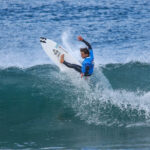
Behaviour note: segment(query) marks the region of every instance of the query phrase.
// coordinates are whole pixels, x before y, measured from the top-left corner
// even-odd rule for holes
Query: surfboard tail
[[[40,42],[45,43],[46,43],[46,41],[47,39],[43,37],[40,37]]]

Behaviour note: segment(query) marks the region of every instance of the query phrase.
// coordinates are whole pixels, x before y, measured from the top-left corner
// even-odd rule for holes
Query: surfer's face
[[[81,57],[84,58],[88,57],[88,54],[86,54],[83,52],[81,52]]]

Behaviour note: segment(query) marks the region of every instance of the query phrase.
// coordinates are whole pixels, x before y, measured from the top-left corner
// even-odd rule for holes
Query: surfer
[[[94,58],[93,51],[91,45],[80,36],[78,36],[78,40],[84,42],[87,46],[89,48],[80,48],[81,56],[84,59],[82,63],[82,66],[76,64],[72,64],[70,63],[65,61],[64,58],[64,54],[61,55],[60,59],[60,63],[62,63],[68,67],[71,68],[75,69],[77,72],[81,73],[81,79],[84,76],[91,76],[93,72],[94,66]]]

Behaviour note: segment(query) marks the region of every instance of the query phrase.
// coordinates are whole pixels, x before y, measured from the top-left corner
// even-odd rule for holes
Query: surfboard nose
[[[40,42],[45,43],[46,43],[46,38],[42,37],[40,37]]]

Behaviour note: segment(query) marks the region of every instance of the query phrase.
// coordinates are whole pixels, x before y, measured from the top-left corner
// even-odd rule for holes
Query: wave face
[[[74,72],[66,74],[67,73],[60,73],[58,69],[53,65],[44,65],[36,66],[26,69],[12,68],[0,69],[1,85],[1,91],[0,100],[2,105],[4,105],[0,113],[6,113],[4,110],[8,111],[11,107],[10,112],[7,112],[8,118],[15,114],[19,111],[18,117],[18,121],[24,121],[27,119],[38,116],[47,107],[46,109],[50,108],[49,109],[46,115],[52,116],[51,120],[57,113],[63,114],[63,113],[71,119],[77,118],[83,120],[89,124],[109,126],[127,126],[131,124],[138,123],[149,119],[149,110],[150,105],[149,100],[149,92],[150,84],[146,81],[150,81],[148,76],[150,68],[149,64],[131,63],[122,65],[120,64],[110,64],[106,66],[96,68],[95,73],[90,79],[86,80],[79,80],[79,75]],[[62,111],[57,109],[59,107],[63,108],[65,105],[69,108],[69,112],[68,109]]]
[[[149,75],[150,71],[150,65],[145,63],[135,62],[129,62],[131,63],[123,64],[108,64],[104,66],[106,67],[102,67],[103,71],[103,72],[110,82],[113,89],[124,89],[128,91],[141,91],[146,92],[150,91],[150,79]]]
[[[0,137],[1,141],[1,147],[5,148],[10,146],[14,148],[36,148],[50,146],[49,142],[54,143],[51,145],[58,145],[57,141],[64,143],[68,141],[61,141],[61,138],[66,139],[76,135],[78,129],[79,142],[83,141],[88,139],[83,138],[84,132],[87,132],[89,137],[89,130],[95,134],[101,130],[100,136],[105,136],[104,129],[112,134],[116,134],[116,132],[122,132],[126,133],[131,132],[132,128],[142,128],[149,127],[150,109],[150,104],[149,100],[150,96],[149,90],[150,86],[147,82],[149,79],[149,72],[150,64],[143,64],[136,62],[138,63],[118,64],[108,64],[108,65],[95,68],[94,74],[90,79],[82,80],[80,79],[80,75],[73,71],[66,73],[60,72],[58,68],[54,65],[40,65],[24,69],[13,67],[2,69],[0,69],[0,92],[1,90],[0,99],[0,129],[1,133]],[[41,146],[37,143],[40,139],[42,141]],[[144,70],[143,74],[138,75],[141,70]],[[35,137],[40,134],[42,137]],[[134,84],[131,84],[132,79]]]

